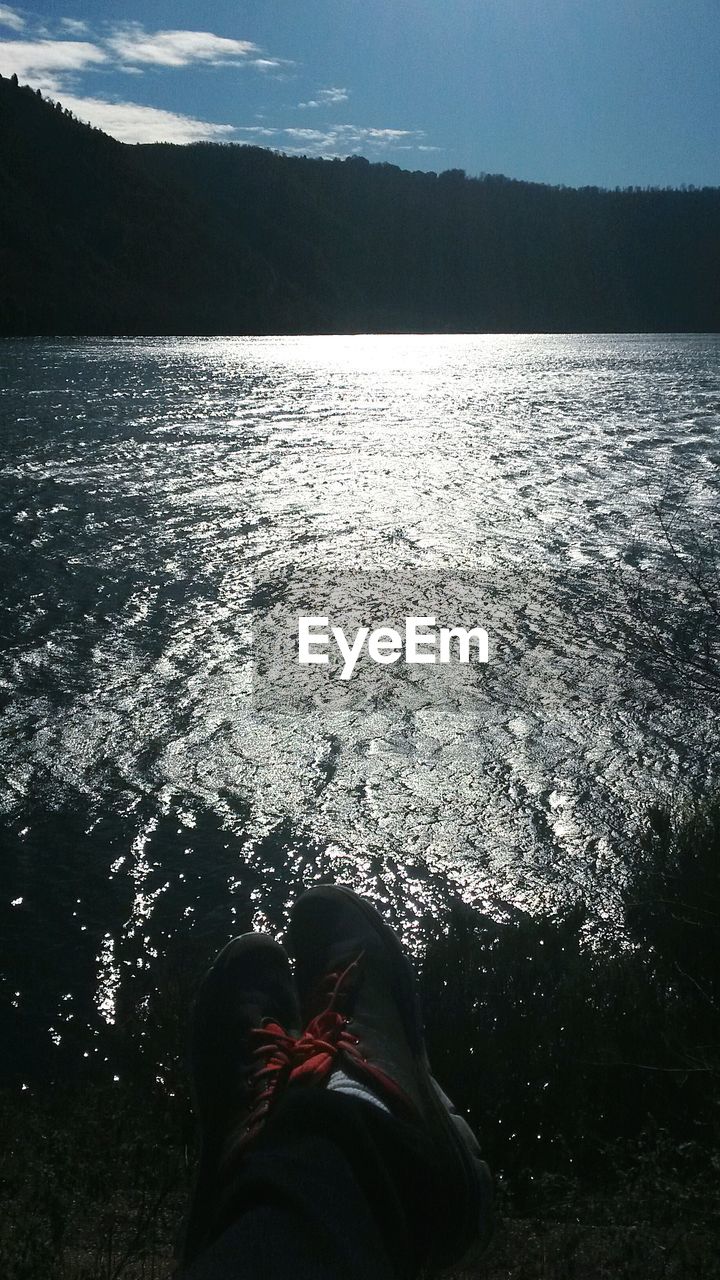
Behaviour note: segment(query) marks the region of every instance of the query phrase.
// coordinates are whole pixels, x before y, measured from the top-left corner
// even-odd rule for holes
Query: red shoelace
[[[349,1021],[338,1006],[346,997],[363,959],[361,954],[343,970],[329,974],[325,980],[328,997],[327,1006],[309,1022],[299,1038],[292,1038],[279,1023],[269,1021],[259,1028],[254,1028],[251,1033],[259,1042],[254,1052],[257,1064],[251,1073],[252,1105],[241,1141],[243,1145],[256,1134],[279,1095],[288,1084],[321,1084],[329,1079],[334,1070],[348,1067],[352,1076],[392,1102],[404,1113],[413,1110],[404,1092],[392,1078],[371,1062],[361,1052],[359,1039],[351,1032]]]
[[[297,1043],[279,1023],[269,1020],[261,1027],[251,1029],[250,1034],[259,1041],[253,1052],[256,1064],[251,1073],[250,1085],[253,1093],[251,1108],[241,1142],[245,1143],[259,1130],[276,1096],[289,1077],[292,1069],[294,1049]]]

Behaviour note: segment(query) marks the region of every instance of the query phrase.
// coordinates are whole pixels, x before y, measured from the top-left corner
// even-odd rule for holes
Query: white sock
[[[336,1069],[331,1076],[327,1088],[330,1090],[342,1093],[370,1103],[375,1106],[390,1114],[390,1110],[382,1100],[366,1085],[352,1078],[340,1069]]]

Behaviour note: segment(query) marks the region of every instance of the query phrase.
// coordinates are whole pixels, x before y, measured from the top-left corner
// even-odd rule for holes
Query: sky
[[[439,171],[451,168],[568,185],[720,185],[720,0],[213,0],[213,4],[174,0],[36,0],[33,7],[0,3],[0,74],[13,74],[124,142],[218,140],[266,146],[290,153],[332,157],[359,154],[408,168]]]

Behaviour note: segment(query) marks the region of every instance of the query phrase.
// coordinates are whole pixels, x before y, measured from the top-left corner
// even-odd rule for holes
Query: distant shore
[[[490,174],[468,178],[464,171],[414,172],[352,156],[344,160],[311,159],[240,145],[126,145],[115,141],[28,88],[0,76],[0,166],[13,177],[3,193],[4,286],[0,300],[0,336],[245,335],[367,333],[699,333],[720,331],[720,189],[622,189],[549,187]]]

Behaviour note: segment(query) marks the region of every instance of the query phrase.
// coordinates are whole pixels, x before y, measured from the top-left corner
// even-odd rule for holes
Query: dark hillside
[[[0,332],[5,334],[90,333],[221,333],[387,331],[716,331],[720,328],[720,189],[611,191],[551,187],[492,176],[468,179],[461,171],[411,172],[354,157],[341,161],[290,157],[257,148],[216,144],[126,146],[80,123],[27,89],[0,78],[0,180],[4,191],[0,217]]]
[[[715,330],[720,322],[720,190],[604,192],[596,188],[574,190],[513,181],[496,175],[470,180],[461,172],[415,173],[357,158],[329,161],[282,156],[254,148],[201,144],[192,147],[156,146],[139,149],[147,171],[181,182],[189,193],[204,192],[251,245],[266,255],[280,273],[325,308],[330,329],[614,331]]]
[[[259,311],[273,314],[274,276],[266,264],[257,261],[237,237],[219,241],[199,203],[181,196],[168,181],[155,179],[137,164],[136,151],[73,119],[30,91],[0,79],[0,182],[4,194],[0,208],[0,332],[10,334],[162,332],[201,332],[252,326]]]

